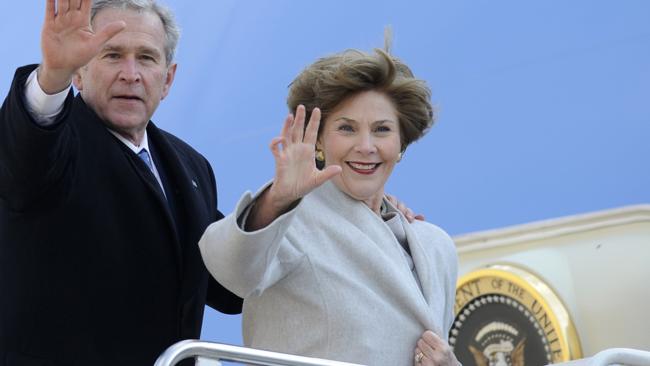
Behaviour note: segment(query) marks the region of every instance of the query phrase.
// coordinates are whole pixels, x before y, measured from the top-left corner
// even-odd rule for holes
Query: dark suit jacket
[[[153,175],[139,157],[113,136],[98,117],[79,96],[69,95],[56,125],[50,129],[37,126],[24,107],[24,83],[34,65],[17,69],[11,89],[0,111],[0,365],[151,365],[165,348],[179,340],[199,337],[206,295],[208,304],[223,312],[240,313],[242,300],[230,293],[208,276],[196,244],[207,225],[223,216],[218,212],[215,179],[208,161],[188,145],[149,122],[147,132],[156,164],[161,171],[168,200]]]

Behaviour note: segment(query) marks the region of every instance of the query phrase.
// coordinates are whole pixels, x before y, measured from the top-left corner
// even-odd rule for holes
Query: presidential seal
[[[458,282],[456,293],[455,313],[456,317],[449,336],[449,343],[460,362],[466,366],[535,366],[567,361],[582,357],[580,345],[575,329],[565,307],[549,286],[532,274],[520,268],[508,265],[495,265],[466,274]]]

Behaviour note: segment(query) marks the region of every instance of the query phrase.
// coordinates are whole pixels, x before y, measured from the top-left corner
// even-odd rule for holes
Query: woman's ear
[[[403,148],[402,149],[398,155],[397,163],[398,161],[398,163],[403,159],[406,149],[405,147]]]
[[[322,144],[318,141],[317,140],[315,147],[315,153],[316,167],[320,170],[324,169],[325,163],[325,157],[324,152],[322,148]]]

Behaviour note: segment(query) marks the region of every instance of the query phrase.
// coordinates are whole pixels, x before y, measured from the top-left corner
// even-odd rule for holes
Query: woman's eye
[[[380,126],[376,128],[376,131],[379,132],[390,132],[391,130],[391,128],[387,126]]]
[[[339,131],[344,131],[349,132],[353,131],[353,130],[352,126],[348,125],[340,125],[338,128]]]

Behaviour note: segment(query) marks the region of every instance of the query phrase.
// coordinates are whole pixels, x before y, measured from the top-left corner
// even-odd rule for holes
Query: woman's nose
[[[371,154],[376,152],[377,150],[375,145],[374,140],[371,134],[360,134],[356,144],[356,150],[361,153],[366,154]]]

